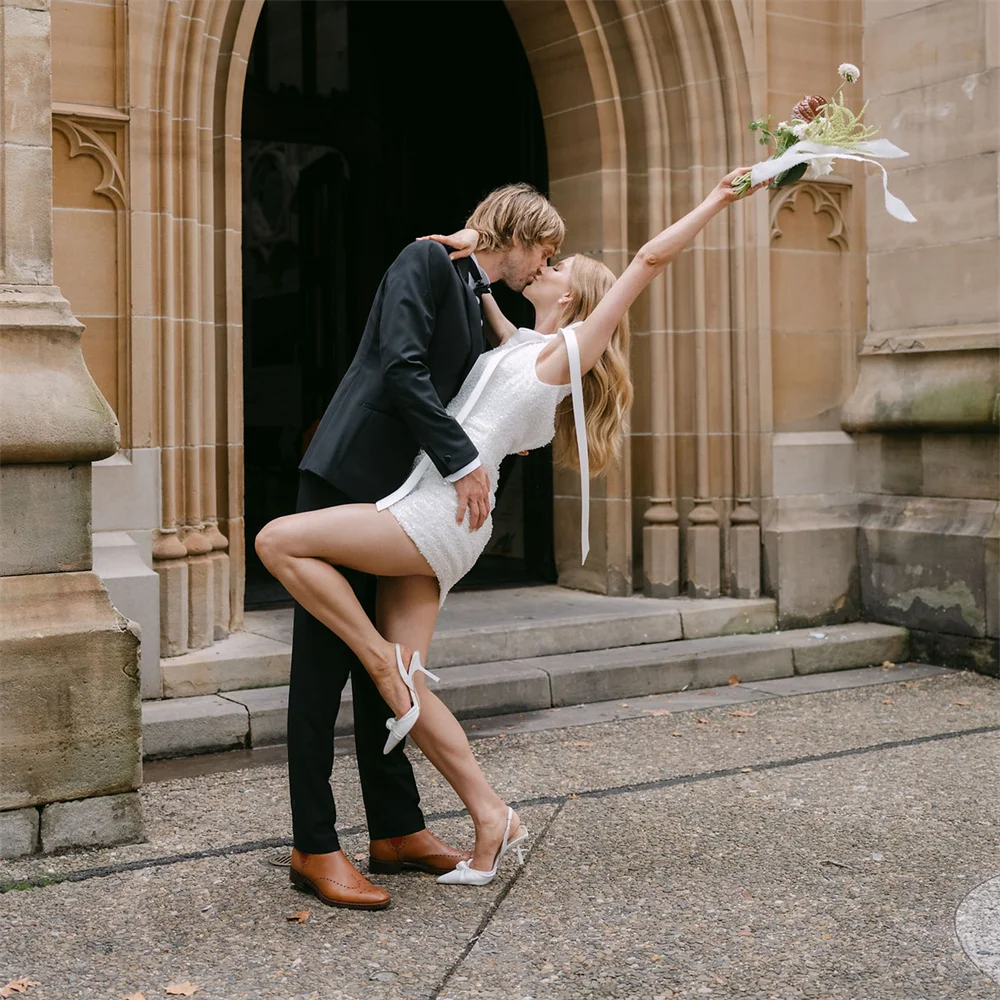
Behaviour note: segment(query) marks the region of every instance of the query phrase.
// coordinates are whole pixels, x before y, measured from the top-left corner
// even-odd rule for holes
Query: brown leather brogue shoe
[[[357,909],[383,909],[390,905],[390,897],[386,891],[368,881],[352,864],[341,851],[319,854],[307,854],[292,848],[290,879],[293,885],[304,891],[312,892],[324,905]]]
[[[407,869],[436,874],[442,874],[454,870],[459,861],[471,859],[473,853],[459,850],[444,843],[426,828],[418,832],[403,836],[370,841],[369,862],[369,872],[381,874],[395,874]]]

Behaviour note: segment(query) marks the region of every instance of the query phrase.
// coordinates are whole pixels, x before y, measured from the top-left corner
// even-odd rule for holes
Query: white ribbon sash
[[[751,185],[755,185],[773,178],[796,165],[829,158],[839,158],[874,164],[882,171],[886,211],[900,221],[909,222],[917,221],[903,201],[889,192],[887,171],[875,157],[886,158],[896,158],[910,155],[886,139],[877,139],[859,142],[851,146],[830,146],[806,140],[797,143],[779,157],[758,162],[751,169]]]
[[[500,361],[514,351],[527,344],[519,344],[505,351],[501,349],[494,351],[468,399],[454,417],[461,426],[480,397]],[[416,465],[408,477],[398,489],[375,504],[378,511],[384,510],[410,493],[431,465],[430,456],[426,456]]]
[[[571,389],[581,482],[581,563],[585,562],[589,551],[590,477],[589,472],[589,457],[582,386],[581,364],[578,343],[573,325],[561,330],[566,345],[569,362]]]

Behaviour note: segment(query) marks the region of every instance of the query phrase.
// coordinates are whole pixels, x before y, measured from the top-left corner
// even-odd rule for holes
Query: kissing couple
[[[620,277],[595,259],[577,253],[549,266],[564,241],[564,221],[544,197],[525,183],[500,187],[481,201],[460,233],[421,239],[404,248],[382,279],[353,363],[340,383],[299,466],[297,513],[277,518],[257,533],[255,551],[295,600],[287,727],[289,780],[293,827],[290,881],[332,906],[379,910],[390,904],[390,894],[361,875],[340,848],[331,786],[335,723],[345,683],[352,680],[356,752],[370,841],[368,871],[381,875],[412,869],[436,874],[443,885],[487,885],[508,851],[521,855],[528,832],[517,813],[493,790],[472,754],[465,731],[423,679],[438,680],[425,664],[439,609],[452,586],[470,570],[489,541],[499,468],[504,457],[554,443],[554,461],[581,471],[581,558],[588,550],[589,478],[606,470],[618,457],[632,394],[628,363],[628,309],[638,296],[719,212],[741,196],[732,187],[744,168],[730,172],[694,210],[643,245]],[[408,735],[446,779],[471,813],[476,836],[472,853],[449,846],[425,827],[413,772],[403,750]],[[524,294],[535,310],[534,329],[513,327],[489,292],[494,280]]]

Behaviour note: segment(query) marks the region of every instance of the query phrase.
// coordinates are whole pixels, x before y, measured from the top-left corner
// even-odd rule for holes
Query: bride
[[[377,504],[351,504],[289,515],[270,522],[257,534],[255,547],[264,564],[299,604],[333,631],[352,649],[373,679],[394,716],[387,721],[386,754],[408,734],[464,801],[473,820],[476,836],[473,857],[437,879],[440,883],[485,885],[495,877],[500,859],[512,848],[521,857],[521,845],[528,835],[516,812],[500,799],[475,761],[467,737],[455,717],[426,686],[422,675],[438,680],[424,666],[440,606],[453,585],[472,568],[490,538],[491,516],[479,530],[470,530],[467,511],[459,518],[457,493],[422,453],[405,483]],[[628,309],[638,296],[716,215],[740,196],[731,185],[747,168],[730,171],[697,208],[644,244],[618,280],[604,264],[580,254],[543,269],[523,292],[535,308],[535,330],[513,328],[488,294],[483,305],[500,347],[481,356],[448,408],[477,447],[492,484],[497,483],[499,464],[506,455],[541,447],[555,439],[555,460],[581,470],[581,553],[586,559],[590,473],[601,474],[617,457],[632,392],[628,371]],[[337,566],[379,576],[376,629]],[[474,251],[479,234],[466,230],[449,237],[430,237],[453,248],[452,258]]]

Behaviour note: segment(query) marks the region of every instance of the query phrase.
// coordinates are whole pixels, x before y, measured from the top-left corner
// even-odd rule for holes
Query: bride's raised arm
[[[746,172],[746,168],[739,168],[726,175],[699,206],[646,243],[637,253],[626,269],[593,311],[576,329],[582,372],[586,373],[593,367],[606,349],[616,327],[637,297],[689,244],[714,216],[741,196],[732,189],[732,182]],[[560,336],[544,349],[538,360],[538,375],[553,384],[561,384],[569,381],[569,365],[564,339]],[[767,185],[761,184],[747,192],[745,196]]]

